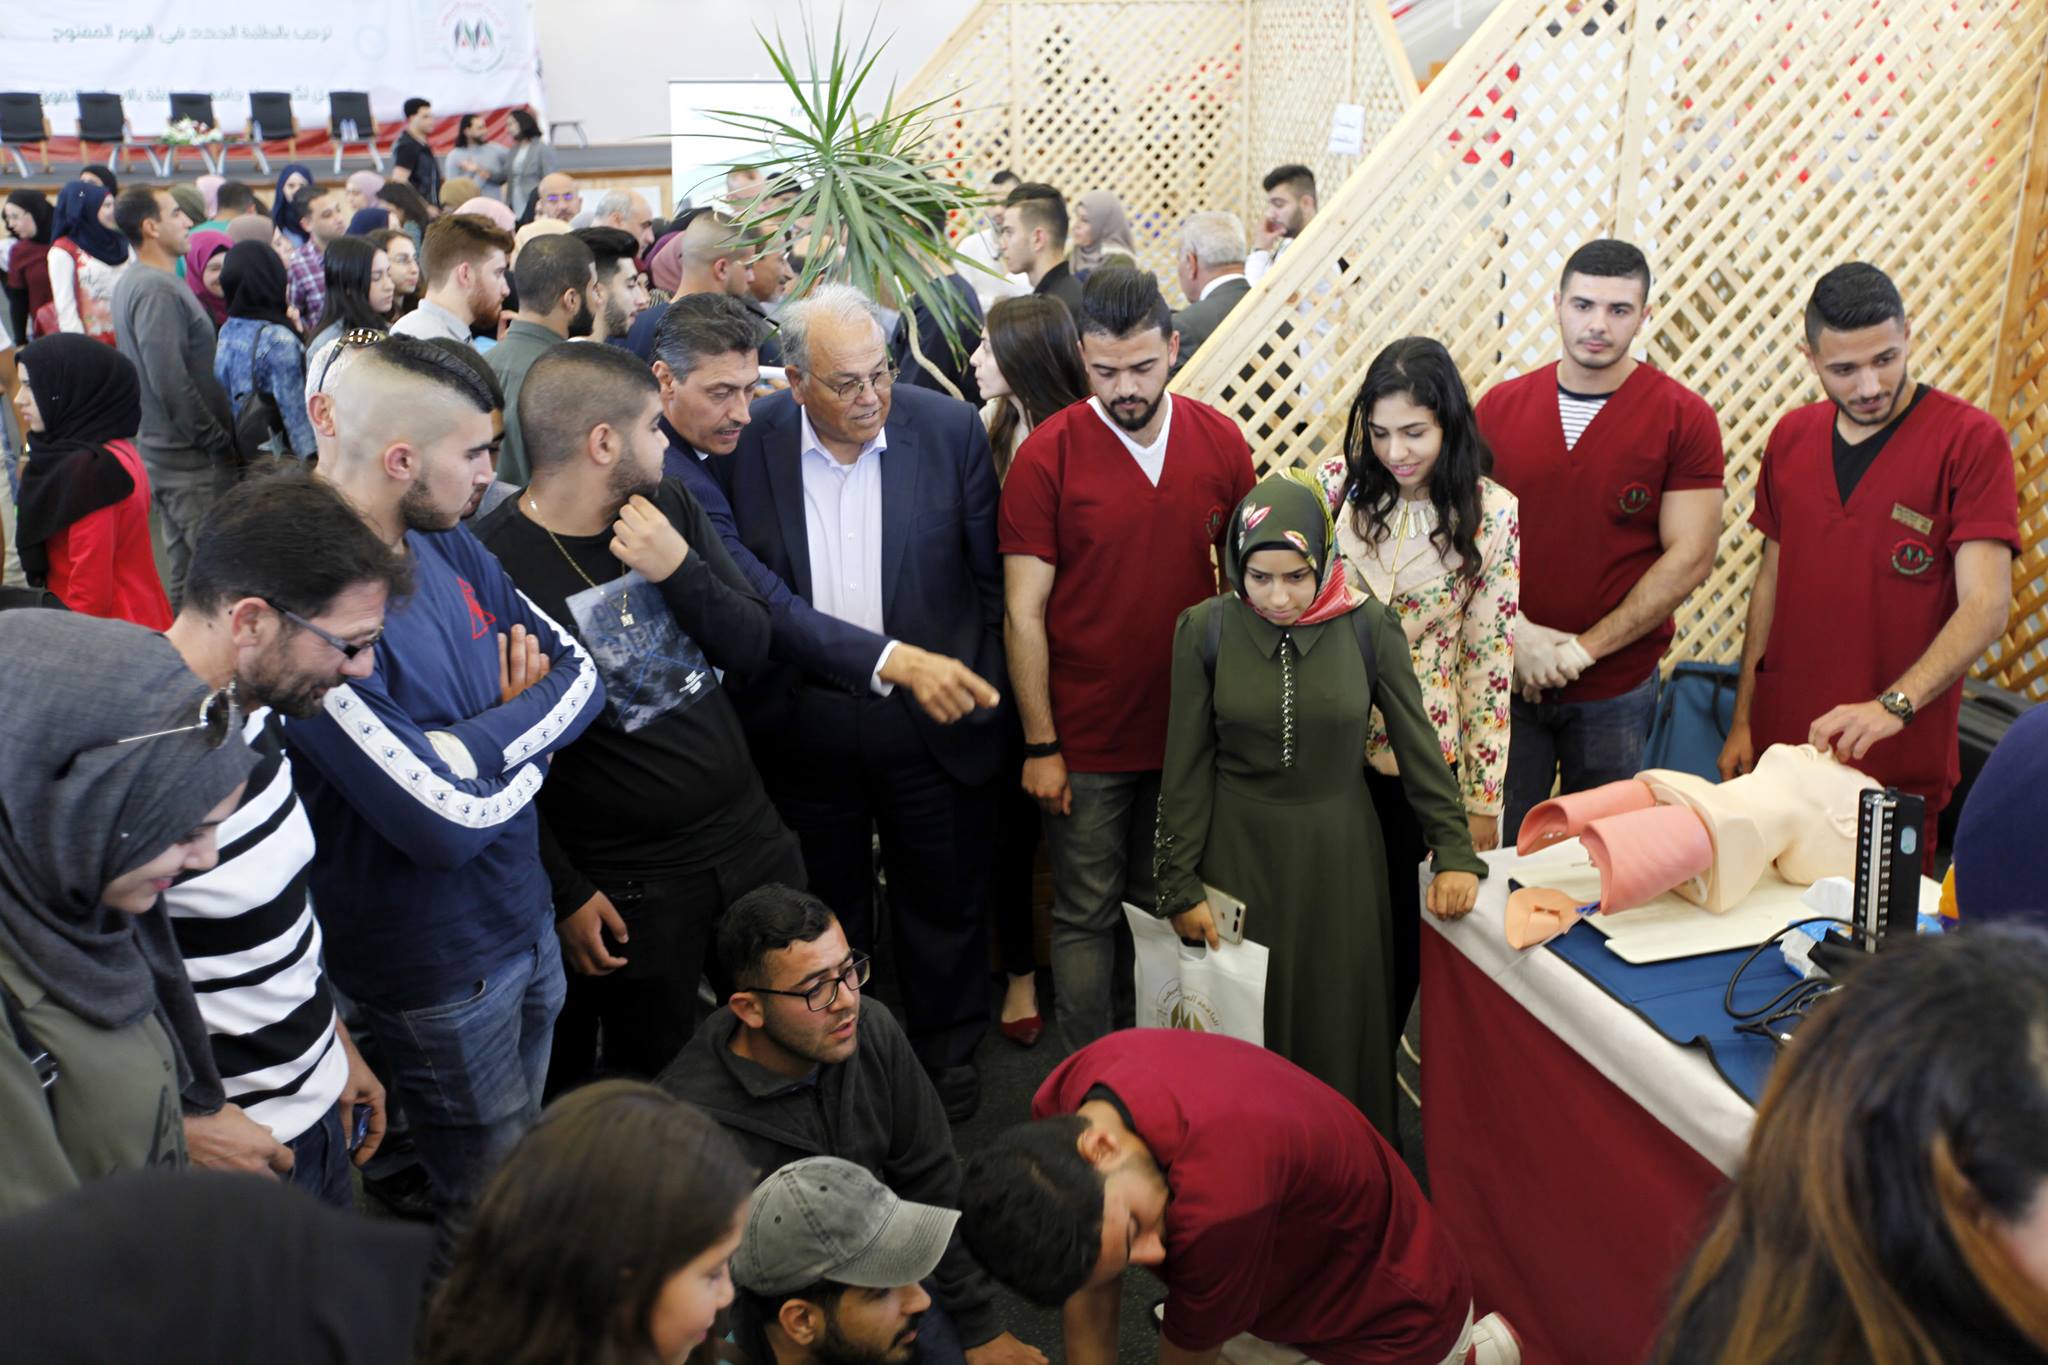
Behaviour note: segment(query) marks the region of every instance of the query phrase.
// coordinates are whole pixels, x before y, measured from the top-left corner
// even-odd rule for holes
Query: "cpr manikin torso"
[[[1718,784],[1687,773],[1649,769],[1631,780],[1547,801],[1532,810],[1521,825],[1517,849],[1523,855],[1576,835],[1601,873],[1601,912],[1610,914],[1636,907],[1668,891],[1717,914],[1739,905],[1770,866],[1787,882],[1804,886],[1824,877],[1853,875],[1860,792],[1877,787],[1877,781],[1810,746],[1775,745],[1766,750],[1750,773]]]

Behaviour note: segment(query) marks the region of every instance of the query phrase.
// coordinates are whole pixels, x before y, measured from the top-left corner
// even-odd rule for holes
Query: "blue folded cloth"
[[[1584,924],[1547,943],[1548,948],[1638,1015],[1674,1044],[1704,1047],[1721,1078],[1753,1104],[1760,1098],[1779,1049],[1765,1037],[1736,1031],[1737,1020],[1725,1013],[1723,1002],[1729,980],[1750,950],[1736,950],[1642,965],[1630,964],[1609,951],[1607,938]],[[1774,947],[1765,951],[1744,973],[1734,1001],[1737,1009],[1760,1009],[1799,980]]]

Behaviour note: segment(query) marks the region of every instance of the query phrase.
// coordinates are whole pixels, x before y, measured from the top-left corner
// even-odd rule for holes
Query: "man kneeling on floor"
[[[817,1157],[793,1163],[774,1173],[756,1190],[740,1247],[730,1265],[737,1292],[734,1339],[751,1365],[907,1365],[918,1358],[918,1342],[933,1300],[920,1282],[931,1276],[948,1248],[959,1214],[954,1210],[901,1200],[863,1167],[837,1158]]]
[[[1010,1129],[967,1163],[961,1202],[963,1239],[990,1273],[1042,1306],[1061,1304],[1068,1365],[1106,1365],[1117,1358],[1121,1277],[1130,1264],[1151,1267],[1167,1288],[1158,1358],[1162,1365],[1301,1359],[1347,1365],[1515,1365],[1521,1354],[1505,1321],[1493,1314],[1474,1324],[1470,1281],[1461,1259],[1404,1164],[1361,1113],[1335,1091],[1273,1053],[1226,1037],[1174,1030],[1116,1032],[1074,1054],[1054,1070],[1033,1098],[1033,1122]]]
[[[756,1169],[773,1172],[799,1159],[829,1155],[854,1162],[902,1197],[955,1208],[960,1178],[951,1132],[938,1094],[893,1015],[864,993],[870,960],[852,951],[834,914],[820,899],[777,883],[744,894],[727,909],[718,929],[717,952],[736,989],[657,1079],[662,1088],[706,1111],[732,1134]],[[930,1274],[935,1302],[912,1358],[926,1365],[1044,1365],[1044,1355],[998,1327],[992,1306],[993,1284],[956,1240]]]

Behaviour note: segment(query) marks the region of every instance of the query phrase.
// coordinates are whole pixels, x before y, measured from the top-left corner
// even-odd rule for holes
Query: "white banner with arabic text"
[[[440,116],[528,104],[539,107],[541,97],[531,0],[356,0],[321,4],[257,0],[0,0],[0,89],[41,92],[53,135],[76,133],[76,91],[120,93],[135,136],[150,137],[163,130],[171,92],[210,92],[221,127],[238,132],[248,123],[250,91],[290,91],[301,130],[326,128],[328,91],[365,91],[379,122],[399,119],[405,98],[429,98]]]

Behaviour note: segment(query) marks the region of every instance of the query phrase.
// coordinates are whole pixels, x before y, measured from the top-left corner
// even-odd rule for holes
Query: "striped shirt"
[[[1584,395],[1572,392],[1560,385],[1558,391],[1559,414],[1566,448],[1571,451],[1611,395],[1607,394]]]
[[[210,1037],[226,1096],[285,1143],[312,1129],[340,1098],[349,1065],[336,1031],[335,1006],[322,966],[322,938],[307,895],[307,867],[315,851],[312,830],[294,786],[280,717],[263,707],[249,714],[243,735],[259,758],[238,807],[219,828],[219,862],[208,871],[185,874],[167,894],[164,901]]]

